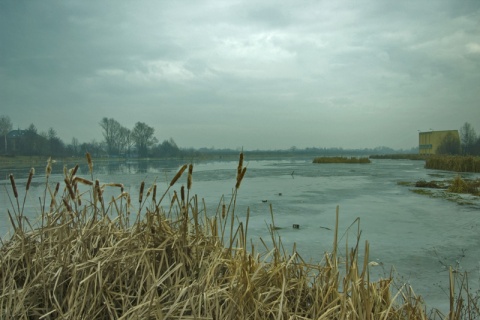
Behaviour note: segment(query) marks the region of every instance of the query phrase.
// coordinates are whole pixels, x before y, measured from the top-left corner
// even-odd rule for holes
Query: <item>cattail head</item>
[[[241,173],[243,168],[243,165],[244,155],[242,151],[239,156],[239,163],[237,169],[237,180],[238,178],[239,177]]]
[[[185,189],[183,185],[181,187],[181,200],[183,204],[185,201]]]
[[[98,193],[98,198],[100,202],[103,202],[103,190],[100,188],[97,189]]]
[[[54,193],[54,198],[56,196],[58,192],[60,187],[60,184],[61,183],[57,182]]]
[[[66,187],[68,191],[71,198],[71,199],[75,199],[75,194],[71,185],[67,177],[66,179],[65,177],[64,182],[65,180]]]
[[[140,203],[142,203],[143,197],[143,195],[145,183],[143,180],[140,187],[139,202]]]
[[[15,198],[18,198],[18,193],[15,182],[13,174],[10,174],[9,176],[10,180],[14,195]]]
[[[94,201],[96,202],[98,199],[101,203],[103,200],[102,195],[102,191],[99,184],[99,180],[97,180],[95,181],[94,194]]]
[[[103,186],[116,187],[123,189],[121,188],[123,188],[123,184],[119,183],[106,183],[108,184],[104,184]]]
[[[26,191],[28,191],[31,184],[32,179],[35,172],[34,168],[31,168],[27,182],[26,187]]]
[[[150,195],[153,189],[153,185],[149,187],[147,191],[146,197],[147,199]]]
[[[247,169],[248,168],[244,167],[241,172],[239,176],[237,178],[237,182],[235,187],[237,190],[240,186],[241,182],[242,181]]]
[[[76,176],[74,176],[73,181],[75,183],[81,183],[87,185],[93,185],[93,182],[89,180]]]
[[[48,178],[50,175],[52,171],[52,161],[50,156],[47,161],[46,172],[46,177]]]
[[[173,186],[176,182],[181,176],[186,169],[187,169],[187,165],[186,164],[181,167],[181,168],[174,177],[170,183],[170,186]]]
[[[88,165],[90,174],[91,173],[93,173],[93,163],[91,157],[91,156],[87,151],[86,156],[87,161]]]
[[[224,203],[222,206],[222,218],[224,219],[226,215],[226,206]]]
[[[76,175],[77,171],[78,171],[79,165],[77,165],[79,164],[75,165],[75,167],[69,170],[69,176],[71,180],[72,180],[75,175]]]
[[[155,183],[153,186],[152,201],[155,203],[156,202],[156,198],[157,186]]]
[[[193,164],[190,164],[189,166],[187,182],[187,189],[190,190],[192,185],[192,178],[193,168]]]

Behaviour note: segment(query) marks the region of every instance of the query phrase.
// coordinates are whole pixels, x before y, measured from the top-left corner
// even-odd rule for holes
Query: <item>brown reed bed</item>
[[[449,156],[445,155],[443,156],[431,156],[426,159],[425,168],[430,169],[442,170],[460,172],[480,172],[480,157],[468,156]]]
[[[392,154],[374,155],[370,155],[369,158],[372,159],[385,159],[404,160],[425,160],[430,156],[428,155],[417,154],[419,153],[415,154]]]
[[[14,233],[0,245],[0,319],[428,319],[422,301],[406,284],[395,290],[392,277],[370,282],[368,261],[369,245],[365,242],[363,261],[359,260],[360,238],[350,247],[346,243],[344,256],[338,241],[338,210],[332,253],[326,253],[321,263],[313,264],[305,262],[295,248],[289,253],[270,226],[272,246],[259,249],[248,243],[249,212],[242,221],[235,213],[236,196],[246,172],[241,155],[237,172],[237,179],[232,198],[228,200],[222,199],[216,213],[208,215],[202,200],[189,192],[193,181],[193,166],[184,165],[172,179],[163,193],[157,194],[157,185],[148,186],[142,183],[137,195],[126,193],[122,184],[112,183],[104,184],[94,178],[92,159],[87,157],[91,177],[76,177],[76,167],[64,172],[64,182],[52,185],[48,182],[52,169],[49,161],[46,170],[45,195],[40,204],[41,210],[40,225],[34,228],[23,212],[24,207],[14,177],[10,178],[13,195],[9,192],[13,208],[7,210]],[[451,301],[449,319],[460,319],[472,309],[473,300],[457,296],[455,275],[451,270]],[[188,167],[187,188],[173,189]],[[110,188],[119,192],[107,200],[104,192]],[[28,181],[24,193],[30,188]]]
[[[367,157],[318,157],[314,158],[313,163],[323,164],[334,163],[359,163],[363,164],[367,163],[371,163],[370,159]]]

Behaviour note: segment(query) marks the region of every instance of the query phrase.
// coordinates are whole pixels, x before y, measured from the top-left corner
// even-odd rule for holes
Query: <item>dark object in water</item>
[[[438,183],[434,181],[430,181],[420,180],[415,183],[415,187],[430,188],[434,188],[438,189],[440,188],[444,188],[443,186]]]
[[[293,224],[293,228],[295,229],[299,229],[300,228],[299,224]]]

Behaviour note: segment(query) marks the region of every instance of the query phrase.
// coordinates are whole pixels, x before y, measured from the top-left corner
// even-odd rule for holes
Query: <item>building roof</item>
[[[23,136],[26,132],[26,130],[13,130],[11,131],[7,134],[7,138],[13,139],[16,138]]]

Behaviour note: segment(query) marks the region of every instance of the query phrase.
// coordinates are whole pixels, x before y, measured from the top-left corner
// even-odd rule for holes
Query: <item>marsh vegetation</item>
[[[11,209],[7,211],[14,233],[0,245],[0,318],[37,319],[79,318],[118,319],[140,318],[145,319],[191,318],[212,319],[424,319],[428,318],[473,319],[478,312],[475,299],[468,292],[463,274],[450,268],[450,312],[447,316],[435,311],[427,314],[422,300],[408,284],[396,283],[392,276],[375,281],[370,279],[369,242],[361,242],[360,235],[344,246],[339,243],[339,212],[338,207],[331,251],[325,254],[320,263],[306,262],[296,247],[286,248],[276,232],[272,214],[269,241],[262,239],[260,248],[248,240],[249,213],[241,219],[236,212],[237,194],[246,173],[242,155],[238,164],[236,181],[231,198],[221,200],[216,212],[209,212],[196,195],[191,194],[193,179],[193,165],[185,165],[174,175],[165,191],[158,190],[155,183],[149,186],[142,182],[135,194],[127,193],[121,183],[103,183],[94,178],[92,159],[87,157],[90,176],[77,175],[78,166],[64,170],[64,182],[51,185],[49,178],[52,173],[51,161],[47,164],[44,196],[40,204],[40,224],[35,228],[24,212],[24,203],[34,172],[30,171],[25,186],[17,186],[15,178],[10,176]],[[186,187],[177,188],[184,173]],[[116,195],[106,198],[107,190]]]
[[[314,158],[313,163],[321,164],[336,163],[346,163],[350,164],[355,163],[360,163],[364,164],[367,163],[371,163],[370,159],[367,157],[318,157]]]
[[[480,172],[480,157],[476,156],[448,156],[444,155],[442,156],[431,156],[426,159],[425,168],[430,169],[442,170],[460,172]]]

